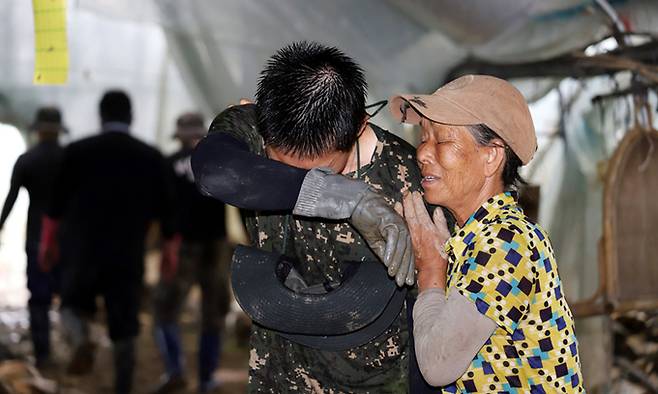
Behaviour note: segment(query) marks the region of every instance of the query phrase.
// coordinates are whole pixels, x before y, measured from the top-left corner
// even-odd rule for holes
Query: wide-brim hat
[[[29,126],[29,130],[33,131],[54,132],[58,133],[61,132],[68,132],[67,128],[63,125],[61,113],[58,108],[49,106],[47,107],[42,107],[37,110],[33,123]]]
[[[254,322],[291,340],[309,347],[328,350],[345,350],[362,345],[381,335],[397,318],[403,306],[407,289],[397,287],[395,283],[388,275],[385,267],[379,262],[370,261],[353,263],[351,273],[333,290],[316,293],[292,290],[283,283],[280,273],[281,265],[287,263],[285,256],[251,247],[238,246],[233,257],[231,272],[231,280],[236,300],[245,312]]]
[[[185,113],[179,116],[176,123],[176,129],[173,134],[173,138],[201,138],[207,134],[207,129],[204,124],[203,114],[195,112],[188,112],[190,113]]]

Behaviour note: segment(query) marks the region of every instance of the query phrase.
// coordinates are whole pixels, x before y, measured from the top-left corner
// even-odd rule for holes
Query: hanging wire
[[[377,107],[377,108],[374,112],[370,113],[367,110],[366,113],[369,117],[369,118],[373,118],[375,116],[385,107],[388,102],[387,100],[382,100],[366,106],[365,105],[365,109],[374,108],[372,107]]]
[[[626,28],[623,22],[614,8],[610,4],[607,0],[595,0],[595,2],[603,12],[611,21],[613,30],[615,34],[615,38],[619,46],[623,47],[627,45],[630,38],[622,33],[626,33]]]
[[[357,162],[355,174],[355,178],[357,179],[360,177],[360,173],[359,171],[361,166],[360,153],[360,147],[359,140],[360,136],[359,136],[356,141],[356,156]]]

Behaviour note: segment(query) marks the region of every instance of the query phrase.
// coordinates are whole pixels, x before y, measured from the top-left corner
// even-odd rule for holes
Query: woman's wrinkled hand
[[[403,199],[403,206],[404,216],[411,234],[416,267],[418,272],[418,284],[420,288],[433,287],[445,287],[447,260],[443,248],[450,235],[444,215],[441,208],[435,209],[432,221],[425,205],[421,193],[413,192],[405,195]]]

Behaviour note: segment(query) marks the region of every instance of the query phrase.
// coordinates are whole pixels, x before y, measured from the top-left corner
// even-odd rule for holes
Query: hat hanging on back
[[[498,134],[524,164],[529,164],[537,148],[536,135],[531,115],[527,104],[523,96],[511,83],[495,77],[484,75],[467,75],[449,82],[430,95],[402,94],[391,98],[389,108],[394,118],[404,123],[419,124],[422,117],[437,123],[463,126],[483,124]]]
[[[58,108],[51,106],[39,108],[36,113],[34,122],[30,125],[29,129],[32,131],[53,132],[67,132],[68,130],[63,126],[61,113]]]
[[[327,350],[344,350],[362,345],[383,333],[400,314],[406,295],[406,289],[397,287],[387,274],[386,268],[379,261],[349,262],[343,263],[344,271],[342,281],[327,288],[323,286],[306,286],[290,260],[285,256],[251,247],[237,246],[231,266],[231,282],[236,300],[248,316],[255,322],[293,341],[309,347]]]
[[[207,134],[207,129],[204,124],[204,119],[202,114],[195,112],[188,112],[190,113],[185,113],[179,116],[176,123],[176,130],[173,136],[175,138],[201,138]]]

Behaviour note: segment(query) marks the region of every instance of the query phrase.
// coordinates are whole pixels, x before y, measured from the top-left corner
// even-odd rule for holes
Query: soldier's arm
[[[18,195],[19,190],[23,183],[22,176],[22,161],[20,157],[14,166],[11,178],[9,191],[6,197],[2,211],[0,215],[0,230],[2,229],[6,220],[14,205]]]
[[[269,211],[276,210],[292,210],[295,204],[303,181],[308,171],[283,164],[252,152],[245,141],[241,141],[229,133],[212,133],[198,144],[193,154],[191,162],[196,184],[201,193],[242,209]]]
[[[52,196],[41,221],[41,231],[38,256],[38,262],[40,270],[44,272],[49,272],[59,259],[59,252],[58,237],[60,221],[64,215],[67,208],[72,191],[76,184],[77,172],[78,167],[75,163],[76,158],[75,143],[70,145],[64,150],[62,163],[54,184]]]
[[[161,232],[163,239],[161,250],[161,259],[160,272],[162,280],[166,282],[172,281],[178,271],[180,249],[182,241],[182,236],[180,233],[180,212],[177,208],[178,205],[175,187],[175,175],[168,161],[158,153],[155,178],[158,181],[156,186],[158,191],[156,201],[157,210],[156,215],[160,219]]]
[[[213,133],[198,144],[192,157],[192,168],[200,193],[244,209],[259,210],[291,210],[298,215],[331,219],[349,219],[351,224],[358,230],[372,249],[388,268],[389,275],[395,276],[398,286],[414,284],[413,257],[407,229],[404,221],[386,201],[363,181],[350,179],[323,169],[303,170],[251,153],[247,144],[226,133]]]
[[[198,144],[191,158],[192,169],[197,186],[201,193],[237,207],[250,210],[270,211],[275,210],[292,210],[307,171],[289,166],[266,157],[263,138],[258,131],[256,107],[253,103],[229,107],[216,116],[209,129],[209,135]]]
[[[160,222],[162,234],[164,238],[169,239],[176,235],[179,229],[180,219],[180,211],[178,207],[179,202],[177,198],[175,186],[175,174],[169,162],[158,153],[157,156],[157,163],[154,178],[156,181],[156,187],[158,191],[155,195],[157,197],[154,203],[156,204],[156,216]]]

